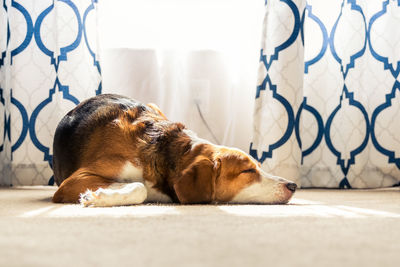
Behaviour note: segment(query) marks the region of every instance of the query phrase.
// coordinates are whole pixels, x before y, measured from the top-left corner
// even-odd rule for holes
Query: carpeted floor
[[[78,205],[63,205],[50,203],[50,198],[55,191],[55,187],[0,188],[0,266],[172,266],[176,267],[199,266],[326,266],[400,266],[400,188],[377,190],[342,191],[336,190],[299,190],[289,205],[194,205],[190,206],[168,205],[148,205],[108,208],[83,208]]]

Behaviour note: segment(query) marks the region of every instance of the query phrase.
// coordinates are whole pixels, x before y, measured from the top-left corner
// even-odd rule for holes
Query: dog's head
[[[297,186],[293,182],[268,174],[261,169],[257,161],[242,151],[237,149],[218,146],[207,144],[200,144],[190,151],[187,156],[183,167],[174,183],[174,189],[178,200],[182,203],[251,203],[280,204],[287,203],[294,193]]]

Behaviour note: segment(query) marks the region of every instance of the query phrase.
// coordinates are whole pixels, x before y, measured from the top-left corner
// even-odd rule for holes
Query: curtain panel
[[[261,162],[266,171],[292,179],[304,187],[345,188],[375,188],[399,185],[400,177],[400,104],[400,84],[398,79],[400,70],[400,1],[395,0],[375,1],[338,0],[334,1],[302,0],[267,0],[265,4],[265,13],[262,45],[260,56],[259,76],[254,113],[254,134],[250,149],[251,155]]]
[[[52,161],[52,140],[55,129],[62,116],[85,98],[101,93],[101,73],[98,55],[97,28],[97,0],[34,0],[3,0],[0,9],[0,126],[0,185],[22,185],[53,184],[51,167]]]

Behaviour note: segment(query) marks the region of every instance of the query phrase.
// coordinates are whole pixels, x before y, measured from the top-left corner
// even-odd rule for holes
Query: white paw
[[[135,182],[137,183],[122,184],[124,183],[116,183],[112,184],[107,188],[100,188],[94,192],[90,190],[88,190],[80,196],[80,203],[85,207],[101,207],[120,206],[129,205],[140,204],[144,202],[147,196],[147,191],[144,184]]]
[[[79,202],[80,202],[82,206],[87,207],[96,205],[95,204],[97,198],[98,200],[98,195],[94,192],[88,189],[85,193],[81,193]]]

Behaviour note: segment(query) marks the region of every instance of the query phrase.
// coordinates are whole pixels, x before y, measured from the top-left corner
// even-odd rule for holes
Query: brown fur
[[[249,185],[256,182],[260,181],[261,179],[260,175],[257,169],[257,164],[246,155],[237,151],[233,151],[227,148],[223,148],[217,153],[217,157],[221,162],[221,173],[220,173],[217,185],[217,194],[219,197],[218,202],[226,202],[231,200],[240,190]],[[254,170],[254,172],[243,172],[247,170]]]
[[[108,187],[114,181],[97,175],[83,168],[81,168],[75,172],[67,179],[61,184],[59,188],[53,196],[52,201],[56,203],[77,203],[79,199],[81,193],[84,193],[87,189],[94,191],[101,187]]]

